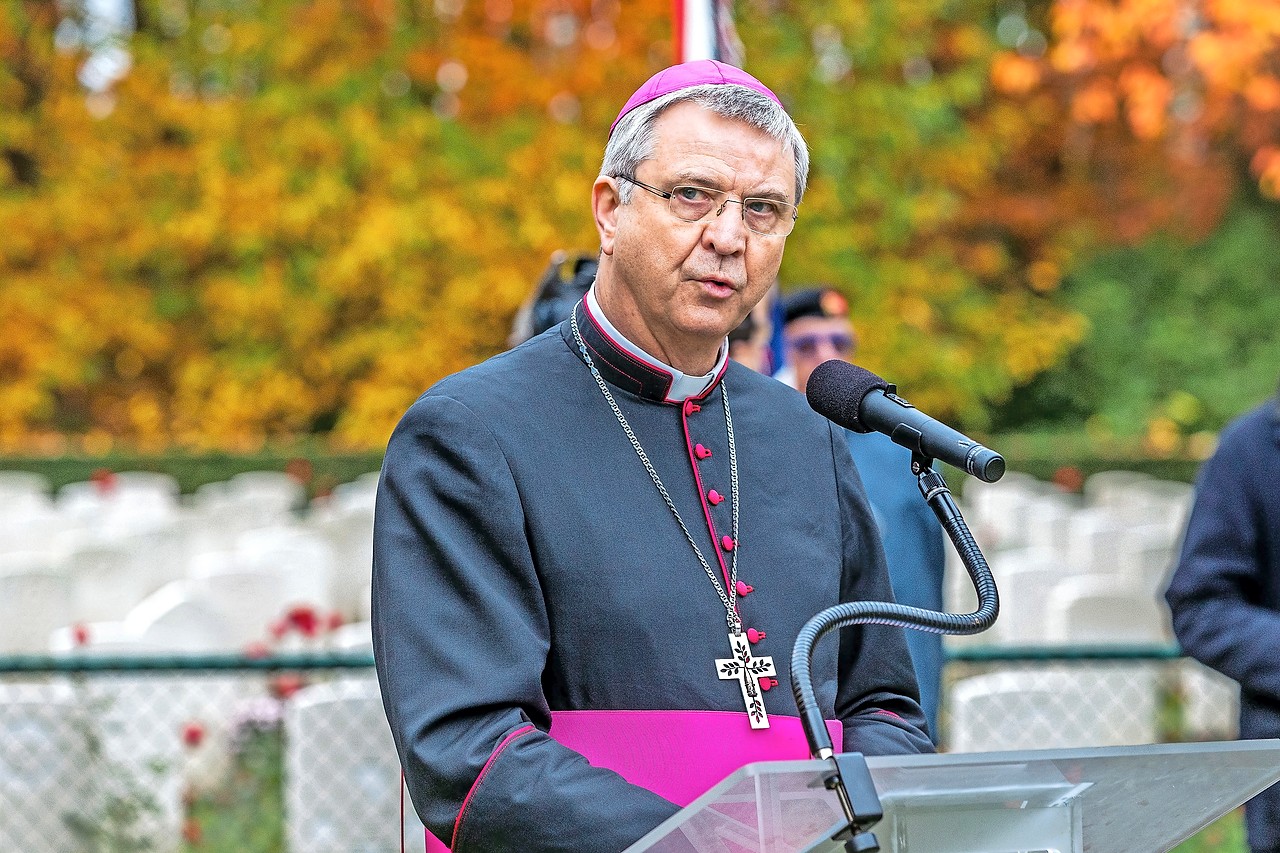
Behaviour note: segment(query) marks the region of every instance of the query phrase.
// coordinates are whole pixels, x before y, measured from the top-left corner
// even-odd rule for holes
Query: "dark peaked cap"
[[[848,299],[841,292],[829,287],[810,287],[785,295],[782,300],[783,324],[804,317],[837,318],[847,318],[849,311]]]

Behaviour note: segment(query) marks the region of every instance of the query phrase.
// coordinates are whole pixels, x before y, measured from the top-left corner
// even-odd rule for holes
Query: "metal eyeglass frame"
[[[671,202],[677,190],[685,187],[706,193],[714,199],[719,197],[718,207],[713,203],[712,209],[717,217],[723,212],[729,203],[735,203],[742,206],[742,219],[745,226],[751,233],[769,237],[785,237],[790,234],[798,217],[798,210],[795,205],[773,199],[753,197],[746,197],[740,200],[729,198],[728,192],[690,184],[675,185],[669,192],[647,184],[627,175],[619,174],[612,177],[626,181]],[[780,222],[787,229],[782,232],[766,232],[758,231],[751,227],[746,218],[746,204],[753,201],[765,202],[783,208],[784,214]],[[700,222],[706,219],[707,213],[696,219],[687,219],[672,211],[669,204],[668,208],[674,216],[682,221],[691,222]],[[785,209],[790,209],[791,215],[789,219],[785,216]]]

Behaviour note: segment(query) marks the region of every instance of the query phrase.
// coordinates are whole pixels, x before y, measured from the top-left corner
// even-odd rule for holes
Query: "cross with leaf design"
[[[769,723],[763,700],[762,679],[777,675],[771,656],[753,657],[747,636],[741,633],[730,633],[729,638],[733,657],[726,659],[717,659],[716,664],[720,680],[738,679],[751,728],[756,729],[769,728]]]

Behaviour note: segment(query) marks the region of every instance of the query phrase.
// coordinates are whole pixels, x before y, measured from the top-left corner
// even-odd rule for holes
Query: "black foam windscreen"
[[[855,432],[865,433],[873,430],[863,424],[859,417],[859,408],[866,395],[876,390],[885,391],[889,386],[885,380],[862,367],[835,359],[820,364],[811,374],[806,387],[806,395],[810,405],[815,411],[833,421]]]

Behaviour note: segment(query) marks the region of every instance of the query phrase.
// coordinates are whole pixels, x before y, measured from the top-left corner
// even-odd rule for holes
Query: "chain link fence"
[[[239,658],[74,660],[29,658],[0,661],[0,850],[30,853],[99,853],[205,851],[314,851],[318,853],[377,853],[400,850],[401,776],[368,655],[252,660]],[[405,837],[410,849],[422,849],[422,829],[406,799]]]
[[[401,806],[405,806],[405,849],[422,850],[422,829],[401,789],[399,768],[368,656],[299,656],[295,659],[195,658],[13,658],[0,661],[0,850],[39,853],[306,851],[310,853],[388,853],[401,850]],[[1234,736],[1233,688],[1170,650],[1041,650],[984,654],[970,648],[948,663],[942,719],[942,749],[968,751],[1230,738]]]
[[[1038,648],[973,648],[952,652],[945,670],[940,724],[941,745],[946,751],[961,752],[1132,745],[1146,743],[1227,740],[1236,738],[1239,695],[1237,684],[1169,648],[1108,647]]]

